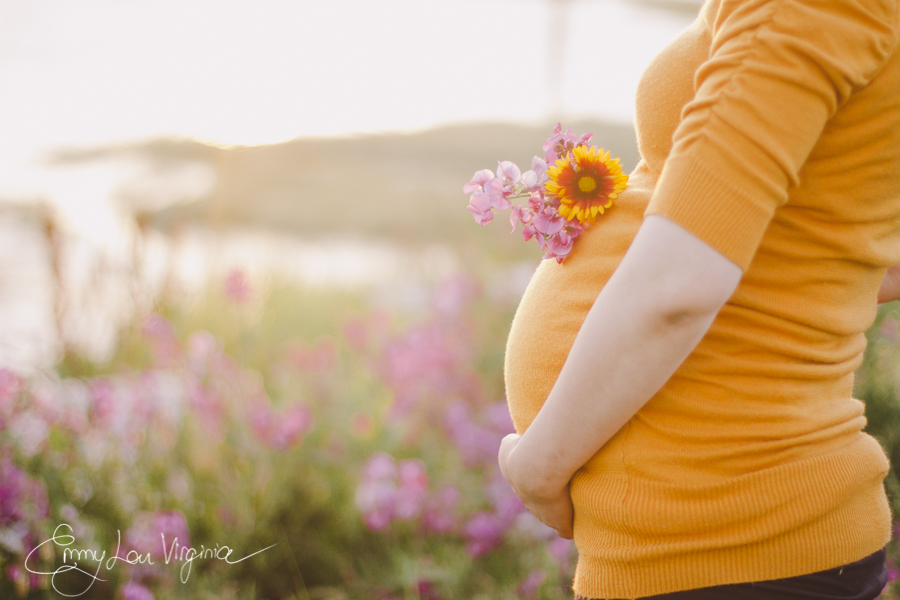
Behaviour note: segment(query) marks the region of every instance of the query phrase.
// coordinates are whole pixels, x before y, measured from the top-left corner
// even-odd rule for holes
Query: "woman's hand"
[[[878,304],[900,299],[900,264],[896,264],[888,269],[883,280],[878,293]]]
[[[508,434],[501,442],[498,459],[502,474],[512,487],[516,494],[530,512],[541,521],[555,530],[559,536],[568,539],[573,539],[573,524],[574,512],[567,482],[561,485],[550,481],[529,465],[517,463],[515,450],[521,438],[518,434]]]

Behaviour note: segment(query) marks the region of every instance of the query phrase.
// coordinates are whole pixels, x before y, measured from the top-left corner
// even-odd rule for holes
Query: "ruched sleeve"
[[[712,36],[711,54],[696,73],[694,99],[685,107],[668,156],[646,213],[666,216],[711,245],[730,260],[746,271],[775,211],[788,200],[789,189],[802,183],[802,168],[829,121],[853,94],[866,87],[887,61],[897,42],[897,0],[725,0],[702,15]]]

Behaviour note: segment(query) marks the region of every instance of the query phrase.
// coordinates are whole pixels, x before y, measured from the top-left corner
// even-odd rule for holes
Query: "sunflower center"
[[[586,193],[592,192],[597,186],[596,180],[592,177],[588,175],[584,175],[578,178],[577,184],[580,191]]]

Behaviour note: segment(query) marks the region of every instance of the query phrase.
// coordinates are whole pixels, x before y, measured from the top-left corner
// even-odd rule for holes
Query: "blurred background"
[[[462,188],[475,171],[512,159],[526,170],[558,120],[619,156],[627,172],[639,161],[632,124],[634,91],[645,64],[697,17],[700,0],[259,0],[252,2],[197,0],[0,0],[0,568],[0,597],[145,600],[179,598],[350,599],[569,598],[575,549],[526,513],[495,468],[496,447],[511,427],[503,396],[502,357],[509,321],[542,252],[507,230],[504,218],[483,229],[472,220]],[[859,380],[874,432],[893,455],[900,416],[895,406],[897,315],[882,309]],[[156,565],[83,561],[103,582],[77,572],[47,575],[72,561],[61,544],[46,543],[61,524],[71,528],[77,548],[152,557]],[[175,536],[183,548],[231,547],[237,557],[275,546],[235,565],[215,558],[162,560]]]
[[[153,294],[166,276],[193,287],[231,266],[243,266],[254,278],[273,269],[304,281],[370,285],[412,265],[397,265],[415,257],[413,271],[458,269],[451,245],[491,234],[473,229],[460,188],[474,171],[510,158],[527,166],[556,120],[589,128],[631,167],[637,160],[631,125],[634,88],[645,64],[695,17],[699,3],[541,0],[448,0],[204,2],[83,0],[79,2],[4,0],[0,5],[0,233],[0,358],[23,368],[53,365],[60,349],[55,333],[100,359],[110,352],[119,324],[135,310],[117,274],[137,275]],[[80,304],[61,324],[52,322],[51,269],[65,281],[57,304]],[[46,229],[52,222],[56,258],[47,256]]]

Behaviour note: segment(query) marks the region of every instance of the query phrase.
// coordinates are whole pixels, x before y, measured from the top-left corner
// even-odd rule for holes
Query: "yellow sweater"
[[[701,343],[660,392],[575,475],[571,485],[579,559],[573,588],[587,598],[631,598],[713,585],[798,576],[855,561],[883,547],[889,541],[891,517],[881,482],[890,467],[878,443],[864,432],[863,404],[852,398],[853,375],[865,347],[864,332],[875,316],[877,291],[886,267],[900,261],[900,53],[898,49],[898,0],[709,0],[696,23],[649,65],[637,93],[637,124],[642,159],[616,204],[580,237],[565,262],[543,261],[522,300],[509,338],[506,365],[508,403],[519,433],[529,426],[551,389],[587,312],[625,253],[645,214],[662,214],[698,236],[745,270],[742,282]]]

